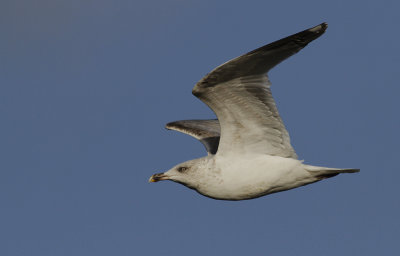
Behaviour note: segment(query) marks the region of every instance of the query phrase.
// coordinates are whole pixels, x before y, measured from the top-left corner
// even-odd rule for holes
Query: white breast
[[[199,187],[198,191],[202,194],[214,198],[220,199],[237,200],[248,199],[301,186],[316,181],[304,168],[301,161],[295,159],[276,156],[262,155],[243,155],[245,156],[215,157],[215,166],[213,169],[219,173],[217,179],[208,180],[205,187]]]

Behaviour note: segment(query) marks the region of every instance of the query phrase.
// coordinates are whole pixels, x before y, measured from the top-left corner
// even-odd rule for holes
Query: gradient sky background
[[[1,0],[0,8],[0,256],[128,255],[399,255],[400,220],[399,184],[400,105],[399,100],[399,1],[204,1],[144,1],[112,0],[29,1]],[[361,168],[361,173],[340,176],[308,186],[249,201],[233,202],[212,200],[173,182],[147,183],[150,174],[166,170],[180,162],[205,155],[204,147],[191,137],[163,129],[168,121],[192,118],[213,118],[213,112],[190,93],[194,84],[217,65],[253,49],[325,21],[330,25],[326,34],[270,72],[273,93],[298,155],[308,163],[333,167]]]

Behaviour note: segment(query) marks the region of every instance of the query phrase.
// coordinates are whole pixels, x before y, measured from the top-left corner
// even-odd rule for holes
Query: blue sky
[[[398,167],[400,118],[398,71],[400,65],[398,22],[399,3],[395,1],[128,1],[45,1],[3,0],[0,4],[0,226],[0,255],[62,255],[371,255],[395,255],[399,253],[398,241],[400,234],[399,171]],[[166,170],[180,162],[206,154],[201,144],[186,135],[167,131],[163,127],[169,121],[192,118],[212,118],[214,113],[190,93],[194,84],[217,65],[246,52],[325,21],[330,26],[323,36],[270,72],[272,91],[299,158],[311,164],[347,168],[361,168],[361,173],[340,176],[308,186],[248,201],[232,202],[212,200],[173,182],[147,183],[150,174]]]

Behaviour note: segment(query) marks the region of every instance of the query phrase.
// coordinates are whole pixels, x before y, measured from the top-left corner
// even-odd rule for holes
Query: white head
[[[163,173],[159,173],[155,174],[150,177],[149,182],[157,182],[163,180],[170,180],[175,182],[180,183],[190,188],[197,190],[202,180],[205,178],[206,174],[205,168],[207,168],[207,161],[204,156],[203,158],[197,158],[199,159],[190,160],[175,166],[169,170]]]

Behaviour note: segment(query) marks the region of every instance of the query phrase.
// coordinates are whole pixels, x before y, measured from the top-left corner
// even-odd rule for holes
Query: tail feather
[[[356,173],[360,171],[360,169],[343,169],[333,168],[321,167],[317,166],[305,165],[305,169],[309,172],[313,174],[317,177],[321,179],[330,178],[335,176],[341,173]]]

